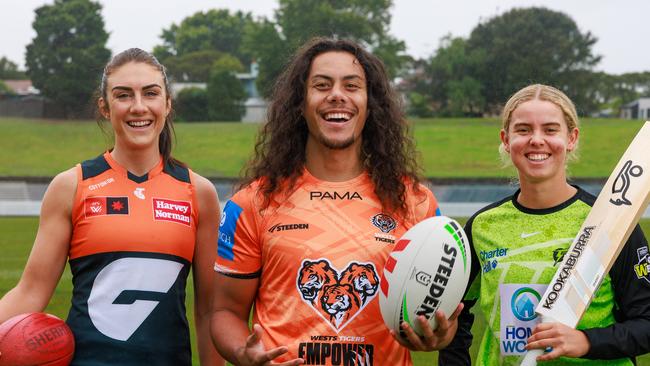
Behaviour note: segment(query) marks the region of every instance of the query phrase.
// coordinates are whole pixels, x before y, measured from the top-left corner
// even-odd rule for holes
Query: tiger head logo
[[[375,215],[371,218],[372,224],[378,228],[384,233],[389,233],[397,227],[397,223],[395,219],[388,215],[383,213],[379,213]]]
[[[300,268],[297,284],[302,297],[305,301],[313,302],[317,299],[319,292],[323,286],[337,283],[337,275],[336,271],[332,269],[329,263],[325,260],[320,260],[316,262],[304,261],[301,270]]]
[[[321,307],[323,311],[327,314],[332,325],[338,329],[343,323],[348,321],[350,317],[356,314],[360,307],[360,301],[359,297],[352,286],[348,285],[335,284],[330,286],[326,286],[320,299]]]
[[[373,264],[364,264],[352,263],[342,272],[340,282],[342,284],[348,284],[352,286],[360,296],[362,303],[365,303],[367,299],[375,294],[379,286],[379,279],[377,275]]]
[[[304,259],[297,273],[297,289],[304,302],[308,304],[337,332],[343,329],[356,315],[360,313],[378,292],[379,280],[374,264],[370,263],[350,262],[342,272],[332,266],[328,259],[321,258],[316,260]]]

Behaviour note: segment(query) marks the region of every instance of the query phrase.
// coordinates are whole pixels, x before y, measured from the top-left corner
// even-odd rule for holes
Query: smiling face
[[[563,112],[557,105],[551,102],[538,99],[534,99],[519,104],[512,113],[507,131],[501,130],[501,139],[505,148],[518,171],[520,182],[535,183],[550,181],[565,184],[566,180],[566,174],[565,170],[567,154],[576,147],[579,131],[575,128],[569,131]]]
[[[165,119],[171,108],[171,101],[165,92],[163,74],[153,66],[140,62],[129,62],[113,70],[107,77],[106,92],[105,98],[100,98],[99,103],[100,110],[104,117],[110,120],[115,134],[115,149],[149,149],[158,151],[158,140],[165,123]]]
[[[363,128],[367,117],[367,92],[365,72],[355,57],[351,53],[335,51],[323,53],[315,57],[312,61],[308,78],[306,82],[306,93],[303,111],[309,130],[308,144],[320,145],[329,149],[346,149],[352,147],[360,147]]]

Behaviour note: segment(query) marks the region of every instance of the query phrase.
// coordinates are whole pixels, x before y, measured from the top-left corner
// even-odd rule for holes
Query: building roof
[[[21,95],[39,94],[39,91],[33,87],[31,80],[3,80],[6,86],[16,94]]]
[[[623,108],[633,108],[640,105],[641,104],[650,104],[650,97],[643,97],[635,100],[620,107]]]

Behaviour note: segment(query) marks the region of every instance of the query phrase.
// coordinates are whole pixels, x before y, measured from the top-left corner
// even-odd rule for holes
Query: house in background
[[[5,117],[38,118],[64,118],[65,114],[62,107],[41,95],[39,90],[35,88],[30,80],[3,80],[3,82],[12,93],[8,95],[0,95],[0,116]]]
[[[250,69],[248,73],[237,73],[236,77],[241,81],[248,96],[248,98],[245,103],[245,113],[242,118],[242,122],[249,123],[255,123],[264,122],[266,117],[267,103],[261,96],[257,90],[256,81],[257,77],[259,74],[259,65],[254,61],[250,64]]]
[[[249,72],[245,73],[236,73],[235,75],[241,82],[247,94],[247,99],[244,104],[245,108],[245,112],[241,121],[245,123],[259,123],[264,121],[266,117],[267,103],[261,96],[258,91],[256,85],[256,80],[259,73],[258,63],[252,61]],[[171,86],[173,98],[176,98],[181,90],[193,87],[195,88],[206,89],[208,84],[202,82],[173,82]]]
[[[3,80],[4,84],[15,94],[19,96],[36,95],[40,94],[39,90],[33,87],[31,80]]]
[[[621,106],[621,112],[620,116],[624,119],[641,119],[650,120],[650,97],[642,97],[630,103]]]

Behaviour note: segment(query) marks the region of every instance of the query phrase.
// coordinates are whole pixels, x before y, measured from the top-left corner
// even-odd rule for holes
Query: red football
[[[0,366],[62,366],[69,365],[73,357],[74,351],[74,338],[70,329],[64,321],[52,315],[41,313],[27,313],[13,317],[0,325]]]

